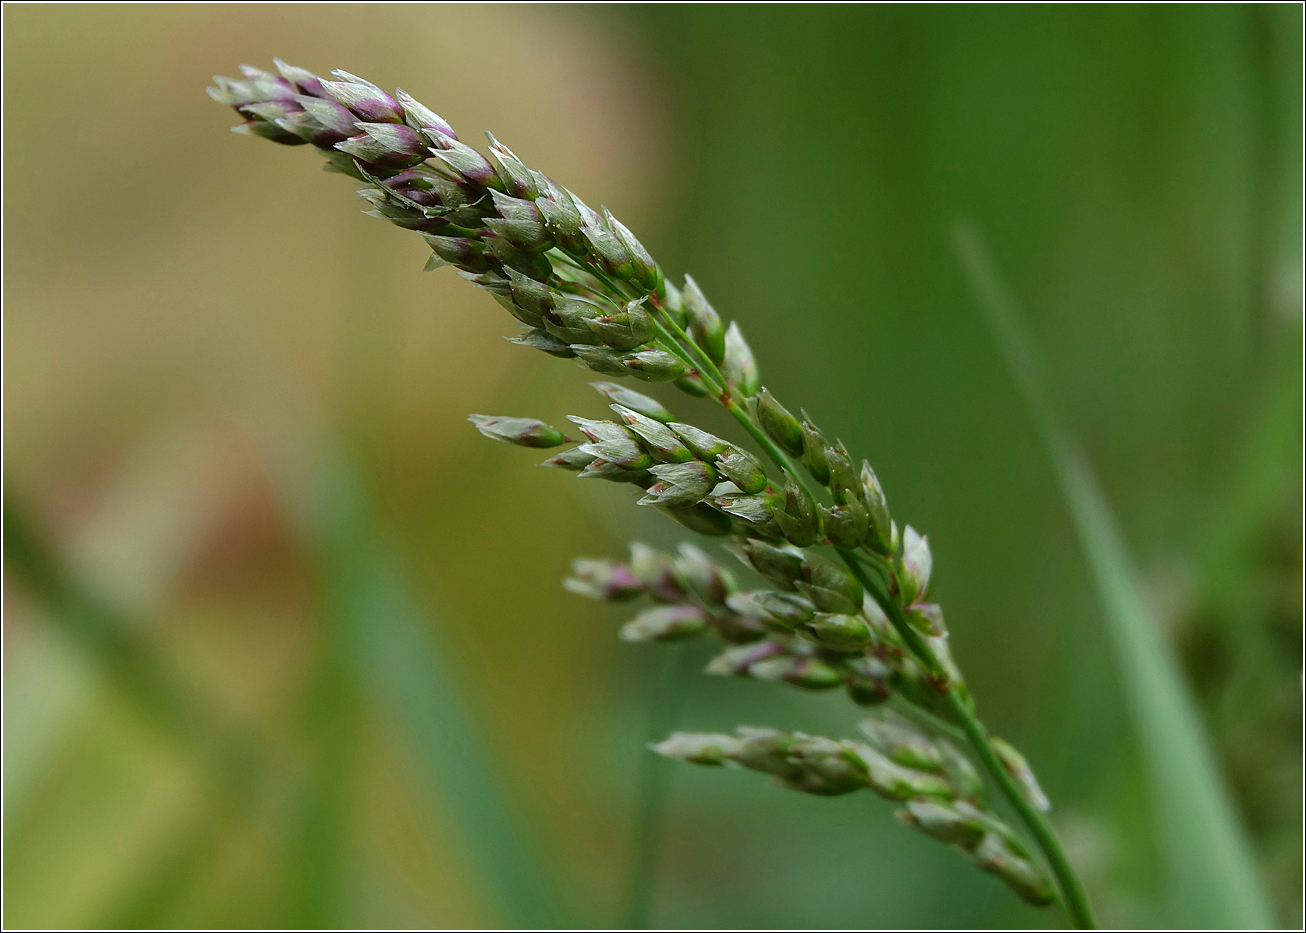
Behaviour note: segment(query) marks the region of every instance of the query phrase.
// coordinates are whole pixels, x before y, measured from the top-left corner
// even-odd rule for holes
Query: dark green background
[[[619,556],[629,537],[671,545],[677,534],[614,490],[531,469],[531,454],[479,443],[465,412],[598,416],[584,373],[503,344],[509,319],[447,272],[421,276],[422,244],[358,215],[343,179],[319,173],[312,157],[225,133],[234,118],[201,95],[209,74],[280,56],[321,73],[337,66],[410,91],[465,131],[488,126],[526,160],[626,220],[672,276],[692,272],[721,313],[744,327],[769,386],[875,464],[898,517],[929,533],[955,650],[991,727],[1024,748],[1055,804],[1053,816],[1106,924],[1169,926],[1142,775],[1083,556],[1039,439],[959,271],[951,233],[960,218],[982,228],[1033,332],[1059,401],[1100,477],[1156,616],[1181,654],[1283,924],[1301,923],[1300,697],[1301,13],[1296,5],[1086,7],[737,6],[5,8],[6,509],[20,506],[97,608],[88,612],[146,658],[126,664],[66,621],[69,607],[6,573],[6,923],[10,925],[612,925],[619,910],[647,698],[661,649],[615,642],[619,614],[565,595],[556,584],[576,554]],[[871,794],[828,800],[776,791],[753,774],[674,768],[653,923],[673,927],[960,927],[1054,924],[937,844],[907,832]],[[849,736],[857,715],[842,699],[690,674],[677,719],[683,729],[770,725]],[[160,667],[202,711],[140,687]],[[707,406],[661,393],[662,400],[706,426],[726,427]],[[248,753],[254,778],[221,778]]]

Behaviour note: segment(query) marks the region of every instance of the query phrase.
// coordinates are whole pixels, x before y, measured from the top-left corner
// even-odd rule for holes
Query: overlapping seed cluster
[[[647,595],[654,605],[638,614],[621,629],[621,638],[627,641],[668,641],[689,638],[709,630],[731,643],[749,643],[765,636],[765,630],[760,620],[747,614],[736,612],[728,603],[738,587],[732,575],[712,561],[700,548],[688,543],[682,544],[674,557],[637,542],[632,544],[629,564],[606,560],[580,559],[573,563],[573,576],[564,581],[565,588],[575,593],[606,601],[624,601]]]
[[[738,503],[764,493],[777,499],[759,459],[741,448],[690,425],[675,422],[672,415],[654,399],[614,383],[596,382],[590,384],[611,401],[610,407],[618,416],[616,420],[599,420],[568,416],[588,442],[545,460],[541,465],[577,472],[581,478],[597,478],[634,485],[644,493],[637,503],[655,506],[693,530],[709,535],[747,534],[753,526]],[[528,447],[559,446],[567,441],[562,432],[538,420],[474,415],[468,418],[490,438]]]
[[[673,640],[711,633],[730,644],[707,665],[709,673],[774,680],[815,691],[842,686],[856,703],[878,710],[863,726],[868,743],[744,728],[736,736],[677,734],[655,747],[660,753],[704,764],[731,764],[769,773],[785,787],[828,796],[867,787],[902,804],[901,821],[953,846],[1034,903],[1048,903],[1054,893],[1021,839],[986,808],[983,782],[960,749],[883,707],[892,698],[907,708],[949,716],[949,702],[971,702],[951,655],[942,610],[930,600],[932,557],[927,538],[893,521],[880,480],[865,460],[858,467],[841,440],[829,441],[805,411],[797,418],[761,385],[755,358],[736,323],[725,324],[692,277],[676,288],[637,238],[605,208],[596,212],[571,192],[526,165],[492,135],[485,155],[462,142],[448,122],[401,90],[392,94],[347,72],[335,71],[331,81],[276,60],[277,74],[242,65],[243,80],[216,77],[210,96],[236,109],[245,121],[234,130],[289,145],[311,145],[326,157],[328,168],[358,180],[370,214],[420,234],[432,249],[427,269],[450,265],[508,310],[524,330],[510,341],[579,363],[602,375],[672,383],[691,395],[712,397],[740,421],[781,471],[775,483],[753,453],[676,418],[660,402],[614,382],[590,383],[609,400],[615,419],[569,418],[585,440],[542,464],[633,486],[641,491],[640,505],[653,505],[693,531],[716,537],[768,586],[746,592],[699,548],[683,544],[675,557],[635,544],[629,562],[578,560],[566,587],[605,602],[648,597],[653,603],[620,630],[626,641]],[[473,415],[468,419],[489,438],[531,448],[554,448],[572,441],[561,430],[532,418]],[[1047,802],[1023,757],[1007,743],[989,738],[991,775],[995,756],[1032,806],[1046,810]],[[812,548],[833,547],[843,564]]]
[[[835,796],[866,788],[887,799],[905,805],[894,814],[901,822],[954,847],[984,870],[998,876],[1029,901],[1040,904],[1050,903],[1056,895],[1019,836],[986,806],[984,784],[967,757],[948,740],[929,737],[914,722],[883,709],[860,724],[867,741],[838,740],[796,732],[740,727],[734,736],[716,733],[675,733],[654,748],[662,754],[702,765],[742,767],[772,775],[776,785],[817,795]]]
[[[879,705],[920,675],[919,669],[894,642],[893,632],[881,615],[858,613],[864,597],[860,585],[839,565],[811,551],[749,539],[736,545],[737,554],[752,570],[783,589],[740,591],[732,575],[693,545],[682,545],[676,557],[633,543],[630,562],[577,559],[566,589],[602,601],[623,602],[647,595],[654,605],[625,624],[620,636],[627,641],[680,640],[711,632],[733,644],[708,663],[707,672],[779,681],[815,691],[844,686],[859,704]],[[905,824],[952,845],[985,870],[999,876],[1032,903],[1050,903],[1054,892],[1017,835],[985,806],[985,785],[968,757],[947,739],[928,736],[916,723],[880,705],[861,725],[868,743],[745,727],[735,735],[676,733],[653,748],[661,754],[705,765],[732,764],[774,775],[779,786],[829,797],[865,788],[905,805],[896,815]],[[1048,806],[1024,759],[1008,743],[994,740],[1008,766],[1041,808]]]
[[[941,607],[928,601],[933,563],[927,538],[908,525],[903,533],[891,516],[881,483],[867,460],[857,468],[842,441],[829,442],[804,411],[800,422],[763,387],[748,403],[766,433],[795,460],[800,461],[813,479],[829,491],[832,502],[829,506],[816,504],[792,478],[786,487],[786,509],[776,519],[789,541],[801,547],[821,540],[841,549],[863,549],[882,558],[890,573],[890,594],[904,609],[907,619],[924,635],[938,639],[947,636]],[[805,524],[795,517],[818,513],[820,522]],[[820,531],[813,537],[808,530],[815,523]]]
[[[711,536],[728,536],[728,548],[773,589],[727,593],[731,610],[760,621],[752,644],[725,652],[708,672],[779,680],[816,690],[844,685],[854,700],[867,705],[883,701],[897,691],[926,706],[939,706],[939,694],[929,675],[911,655],[876,602],[867,599],[862,586],[842,564],[810,549],[815,540],[796,531],[815,510],[792,505],[811,500],[790,476],[783,494],[770,484],[761,461],[743,449],[692,426],[674,421],[671,413],[656,400],[614,383],[591,383],[608,400],[620,419],[600,421],[570,416],[588,442],[546,460],[543,464],[638,487],[644,494],[637,502],[654,505],[689,528]],[[469,417],[487,437],[528,447],[559,446],[567,441],[562,432],[536,419]],[[929,588],[928,546],[909,528],[908,541],[919,543],[925,559],[912,560],[903,552],[904,591],[920,596]],[[926,635],[956,683],[959,679],[942,630]],[[915,616],[938,607],[913,601],[911,611]]]
[[[708,391],[697,371],[657,341],[651,308],[659,308],[701,348],[745,398],[757,391],[758,375],[753,356],[737,327],[726,328],[693,280],[687,277],[683,291],[670,284],[641,242],[604,207],[597,213],[571,192],[528,167],[492,135],[486,155],[463,143],[446,120],[399,89],[393,95],[350,73],[336,70],[331,81],[276,59],[277,74],[242,65],[243,81],[217,76],[209,95],[246,118],[235,130],[289,145],[313,144],[327,159],[327,167],[366,183],[359,193],[371,204],[368,213],[421,234],[433,250],[428,269],[447,264],[495,298],[528,329],[512,341],[559,357],[577,358],[599,374],[672,382],[698,396]]]

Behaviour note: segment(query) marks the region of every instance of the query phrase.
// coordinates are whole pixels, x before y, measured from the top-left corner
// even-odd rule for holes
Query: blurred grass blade
[[[162,926],[208,865],[222,831],[256,804],[268,773],[267,750],[249,734],[226,728],[202,699],[194,693],[129,621],[103,602],[78,581],[36,529],[15,492],[6,489],[3,510],[4,567],[48,610],[48,618],[90,658],[110,685],[118,691],[142,719],[195,757],[197,772],[210,791],[161,856],[155,859],[136,885],[117,897],[106,913],[102,925],[111,929]]]
[[[95,662],[109,681],[146,720],[174,739],[193,738],[195,726],[209,719],[177,679],[169,675],[155,653],[127,621],[74,580],[68,570],[33,525],[21,501],[12,490],[5,489],[3,511],[3,555],[5,566],[33,597],[48,608],[51,621]]]
[[[1107,637],[1146,766],[1168,880],[1168,926],[1199,928],[1266,928],[1272,917],[1245,837],[1220,776],[1202,724],[1175,659],[1145,607],[1118,528],[1095,475],[1054,406],[1045,384],[1037,354],[979,228],[963,220],[954,227],[954,243],[963,273],[1008,368],[1032,414],[1069,507],[1103,609]]]
[[[347,857],[351,834],[350,816],[354,811],[351,802],[359,757],[360,715],[358,680],[350,663],[350,649],[345,643],[344,617],[331,605],[321,623],[318,648],[299,718],[309,745],[309,769],[296,801],[298,810],[289,843],[289,876],[286,880],[285,901],[289,927],[304,929],[338,929],[349,925]]]
[[[620,929],[649,929],[658,872],[658,857],[665,818],[672,762],[641,745],[634,828],[632,838],[630,871],[621,911]],[[674,729],[681,700],[685,690],[686,673],[692,657],[685,644],[672,644],[662,654],[660,668],[650,691],[645,742],[661,741]]]
[[[422,773],[432,786],[432,798],[441,802],[472,855],[473,866],[493,893],[496,925],[518,928],[541,928],[559,925],[555,907],[544,879],[543,860],[536,858],[500,776],[459,686],[451,664],[444,658],[434,634],[438,627],[418,607],[396,569],[400,565],[376,531],[356,480],[339,460],[332,467],[315,517],[321,559],[348,654],[357,660],[359,677],[395,712]]]
[[[1242,446],[1242,454],[1228,491],[1208,526],[1198,582],[1204,599],[1220,608],[1218,618],[1237,619],[1237,603],[1245,598],[1252,576],[1250,572],[1267,518],[1282,504],[1284,495],[1301,479],[1303,362],[1299,332],[1277,346],[1278,356],[1271,381]]]
[[[199,757],[201,773],[225,793],[237,798],[248,795],[261,779],[266,766],[266,748],[249,732],[236,730],[223,723],[203,697],[196,694],[129,620],[100,600],[76,579],[33,525],[21,501],[12,490],[5,490],[2,525],[4,567],[49,611],[49,618],[93,661],[108,681],[148,723]]]
[[[39,626],[24,634],[21,648],[5,660],[3,691],[3,818],[10,818],[29,805],[30,796],[43,786],[48,772],[77,728],[81,716],[95,697],[99,683],[92,663],[68,650],[64,639],[50,622],[36,619]]]
[[[99,929],[165,929],[172,926],[185,899],[210,872],[221,843],[238,818],[232,814],[229,807],[214,801],[199,809],[179,828],[140,874],[116,896],[95,926]]]

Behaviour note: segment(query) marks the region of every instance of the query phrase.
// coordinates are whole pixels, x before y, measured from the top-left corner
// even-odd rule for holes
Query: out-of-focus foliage
[[[6,7],[5,12],[5,509],[22,508],[35,543],[20,554],[5,526],[5,923],[9,925],[373,926],[611,924],[622,908],[655,647],[618,644],[617,617],[559,589],[572,555],[621,553],[629,536],[666,544],[677,534],[614,490],[527,468],[531,454],[485,444],[462,420],[467,411],[602,412],[582,373],[504,343],[501,310],[446,272],[422,276],[422,243],[360,215],[348,184],[304,155],[228,135],[229,115],[202,95],[210,74],[279,56],[319,71],[338,66],[409,90],[460,127],[484,127],[592,203],[609,203],[673,275],[688,271],[746,328],[768,383],[873,461],[901,516],[929,532],[956,649],[992,726],[1028,753],[1105,924],[1167,924],[1150,804],[1082,556],[1044,453],[954,263],[948,232],[959,214],[984,225],[1189,678],[1283,924],[1301,923],[1300,8],[1284,7],[995,8],[917,7]],[[789,795],[741,775],[675,770],[651,909],[660,926],[1035,926],[1047,920],[952,855],[889,821],[884,802]],[[839,700],[690,675],[675,727],[726,731],[741,723],[850,735],[856,716]],[[710,408],[662,392],[661,401],[713,425]]]

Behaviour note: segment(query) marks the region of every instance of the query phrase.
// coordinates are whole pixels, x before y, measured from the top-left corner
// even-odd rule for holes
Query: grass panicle
[[[711,636],[729,645],[709,664],[709,673],[779,681],[807,690],[844,689],[855,704],[877,711],[865,730],[870,742],[744,727],[732,736],[676,733],[653,748],[669,758],[762,771],[782,787],[828,797],[866,788],[898,803],[901,823],[945,843],[1034,905],[1061,901],[1078,927],[1093,926],[1090,905],[1044,814],[1049,805],[1022,754],[988,735],[950,650],[943,610],[930,600],[934,567],[928,537],[894,519],[878,476],[800,409],[788,408],[763,386],[760,368],[737,321],[725,321],[691,276],[676,286],[631,231],[606,208],[595,210],[491,137],[487,155],[464,143],[441,117],[399,90],[392,94],[341,70],[331,81],[278,61],[276,74],[245,66],[241,80],[219,78],[209,94],[241,114],[238,131],[286,145],[310,145],[326,159],[326,167],[357,180],[369,214],[420,234],[433,251],[427,269],[448,265],[503,306],[523,330],[512,342],[571,360],[601,375],[668,384],[724,406],[766,458],[678,419],[662,403],[609,382],[594,383],[617,415],[609,419],[570,417],[587,441],[545,460],[546,465],[636,487],[639,504],[653,506],[697,534],[719,538],[766,586],[748,591],[696,546],[684,545],[674,557],[637,544],[628,563],[579,560],[567,589],[602,600],[650,600],[620,631],[631,641],[672,641]],[[475,415],[471,421],[487,437],[527,447],[560,447],[567,441],[559,430],[528,417]],[[994,813],[981,771],[1022,818],[1028,837]],[[921,714],[909,719],[880,712],[889,699]],[[966,736],[965,752],[926,722]]]

